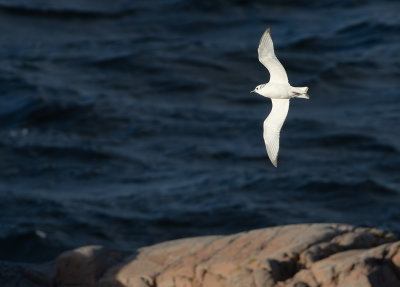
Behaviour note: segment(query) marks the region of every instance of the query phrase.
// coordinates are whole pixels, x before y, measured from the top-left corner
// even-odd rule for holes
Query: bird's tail
[[[308,88],[309,87],[292,87],[292,97],[301,98],[309,99],[309,95],[307,94]]]

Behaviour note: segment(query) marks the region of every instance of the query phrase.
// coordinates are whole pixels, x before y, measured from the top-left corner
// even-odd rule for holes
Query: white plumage
[[[257,86],[253,92],[255,92],[265,97],[271,98],[272,104],[272,109],[269,115],[264,122],[263,127],[264,131],[263,136],[269,158],[276,168],[279,150],[279,145],[280,131],[286,118],[288,111],[290,98],[310,98],[307,94],[308,87],[293,87],[289,84],[287,75],[284,68],[275,55],[273,43],[270,34],[270,29],[268,28],[264,33],[259,43],[258,52],[259,60],[268,70],[270,74],[270,80],[268,83]]]
[[[270,27],[264,33],[261,39],[259,44],[258,51],[259,60],[268,70],[270,74],[270,82],[288,84],[288,78],[285,69],[276,57],[274,52],[274,48],[271,36],[270,35]]]
[[[289,99],[271,99],[272,103],[272,107],[271,111],[269,115],[265,120],[263,126],[263,130],[264,130],[263,134],[264,140],[266,147],[268,156],[275,167],[277,167],[277,160],[279,149],[280,131],[287,115],[289,107]]]

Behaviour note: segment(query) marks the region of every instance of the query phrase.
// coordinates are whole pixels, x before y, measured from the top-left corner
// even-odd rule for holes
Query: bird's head
[[[249,93],[259,93],[259,91],[266,85],[264,84],[260,85],[259,85],[252,91]]]

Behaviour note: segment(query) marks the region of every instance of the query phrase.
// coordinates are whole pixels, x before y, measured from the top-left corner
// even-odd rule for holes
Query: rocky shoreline
[[[142,248],[133,253],[97,246],[88,246],[65,252],[54,261],[39,265],[0,263],[0,286],[24,286],[29,287],[50,286],[65,287],[69,286],[132,287],[207,287],[221,286],[230,287],[236,286],[273,287],[283,286],[290,287],[366,287],[371,286],[400,287],[400,242],[392,233],[372,228],[363,228],[340,224],[299,224],[261,229],[225,236],[211,236],[183,239],[166,242]]]

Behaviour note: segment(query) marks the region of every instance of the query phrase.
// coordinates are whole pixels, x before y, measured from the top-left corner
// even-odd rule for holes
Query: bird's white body
[[[287,115],[289,107],[289,102],[291,98],[302,98],[309,99],[309,96],[307,95],[308,87],[292,87],[289,83],[285,69],[276,57],[274,51],[273,43],[270,34],[270,29],[268,28],[261,38],[258,50],[259,60],[268,70],[270,74],[270,81],[265,84],[258,85],[253,92],[255,92],[267,98],[271,98],[272,104],[272,109],[269,115],[264,122],[263,126],[264,130],[263,135],[268,155],[274,166],[277,167],[277,161],[279,149],[279,142],[280,132]]]
[[[291,87],[289,84],[281,83],[270,83],[270,82],[263,85],[262,88],[257,91],[257,93],[265,97],[267,97],[273,99],[289,99],[290,97],[290,93]]]
[[[256,92],[261,95],[268,98],[275,99],[289,99],[295,97],[302,97],[307,98],[307,95],[305,95],[308,89],[307,87],[293,87],[288,83],[278,83],[268,82],[268,83],[258,86],[261,88],[256,91]]]

